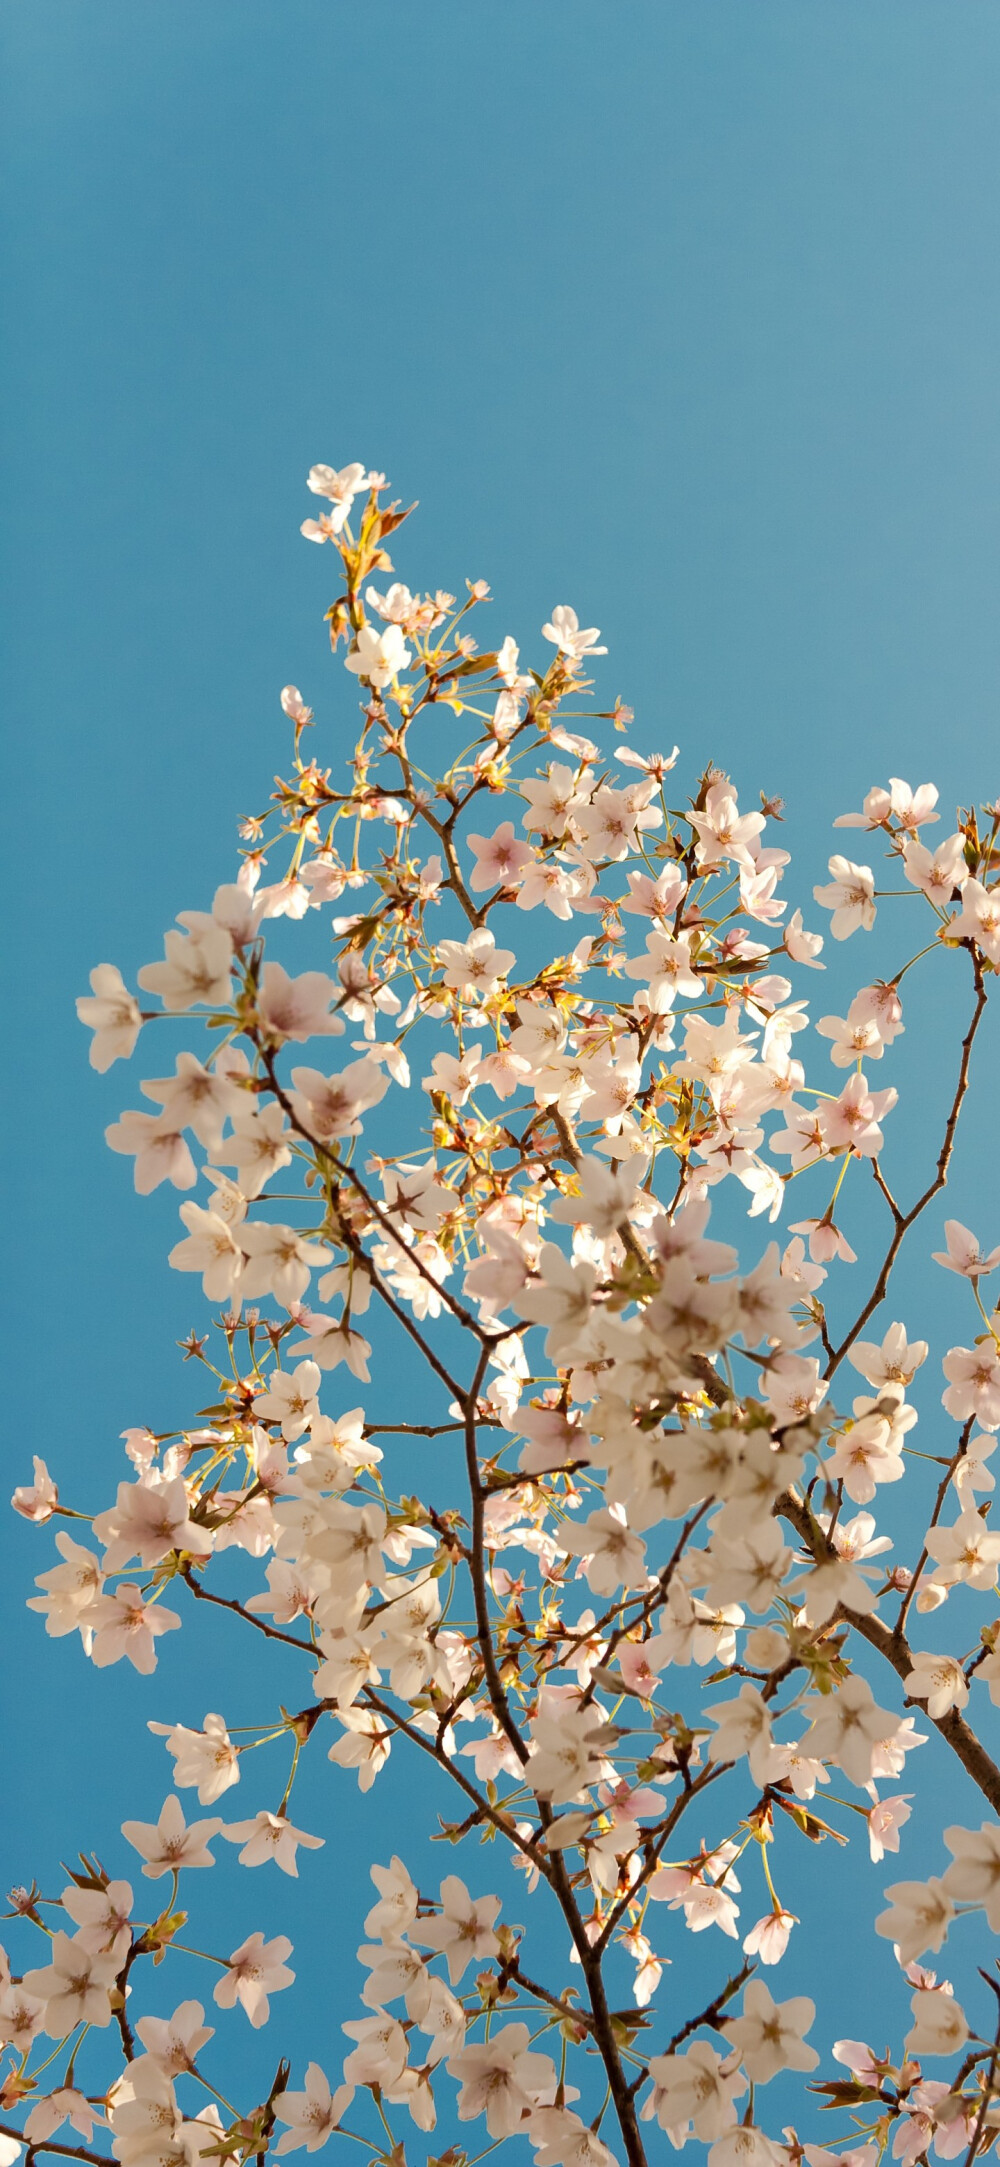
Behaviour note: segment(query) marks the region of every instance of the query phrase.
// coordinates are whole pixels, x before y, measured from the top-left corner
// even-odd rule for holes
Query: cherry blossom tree
[[[1000,947],[1000,805],[969,812],[932,848],[938,792],[893,780],[840,819],[880,867],[835,854],[814,893],[835,942],[886,936],[888,951],[841,1015],[819,1016],[819,1080],[808,1083],[798,1049],[825,940],[778,894],[790,857],[774,840],[780,802],[747,811],[715,767],[679,782],[676,751],[632,750],[627,707],[583,711],[601,634],[555,606],[528,664],[512,638],[481,652],[468,626],[488,592],[416,594],[392,576],[388,543],[407,515],[356,462],[307,477],[322,510],[301,531],[334,554],[329,643],[347,664],[336,716],[361,715],[346,765],[294,685],[282,691],[292,764],[207,907],[185,908],[133,990],[104,962],[78,1006],[100,1072],[180,1028],[191,1039],[106,1131],[143,1195],[167,1182],[182,1194],[170,1267],[199,1280],[209,1314],[183,1347],[212,1403],[160,1432],[130,1428],[116,1498],[67,1503],[42,1460],[13,1506],[56,1538],[29,1604],[81,1659],[154,1673],[162,1635],[191,1635],[191,1699],[180,1722],[148,1702],[171,1763],[159,1819],[92,1831],[62,1893],[14,1890],[0,1988],[5,2077],[0,2167],[27,2151],[127,2167],[186,2167],[330,2146],[398,2167],[441,2121],[469,2126],[439,2167],[507,2148],[540,2167],[635,2167],[693,2139],[716,2167],[789,2167],[978,2157],[1000,2135],[1000,1977],[976,1963],[1000,1928],[1000,1771],[979,1734],[1000,1694],[992,1456],[1000,1420],[1000,1318],[983,1291],[1000,1264],[999,1225],[920,1224],[947,1183]],[[325,1831],[297,1826],[293,1786],[304,1755],[329,1760],[329,1786],[374,1787],[392,1754],[433,1768],[455,1868],[428,1887],[399,1848],[373,1861],[356,2014],[330,2066],[251,2058],[246,2099],[231,2108],[212,2081],[205,2002],[143,2014],[155,1967],[172,1960],[194,1877],[235,1846],[234,1867],[306,1875]],[[796,1918],[778,1892],[790,1847],[837,1841],[898,1853],[913,1808],[907,1757],[935,1732],[953,1760],[956,1823],[940,1830],[938,1872],[889,1884],[887,1909],[857,1896],[849,1929],[860,1969],[871,1932],[894,1945],[913,2024],[883,2048],[884,2011],[858,2003],[863,2040],[816,2038],[814,2001],[779,1989],[789,1944],[824,1962],[822,1873],[812,1917]],[[943,1103],[937,1157],[926,1168],[894,1164],[892,1052],[904,1027],[905,975],[942,950],[967,1004],[962,1041],[933,1055]],[[249,1643],[265,1635],[286,1667],[283,1698],[237,1739],[194,1675],[204,1605]],[[280,2026],[292,1944],[253,1925],[204,1955],[218,2023]],[[906,1242],[966,1286],[965,1343],[932,1348],[893,1313],[893,1270]],[[406,1349],[406,1385],[393,1421],[371,1421],[363,1404],[374,1346]],[[877,1525],[881,1491],[907,1480],[924,1539],[905,1561]],[[859,1261],[834,1217],[846,1183],[868,1189],[883,1226]],[[908,1389],[923,1365],[944,1375],[933,1449],[918,1448]],[[722,1952],[707,2002],[686,1988],[688,1935]],[[786,2072],[802,2090],[798,2119],[776,2126],[765,2088]],[[924,1968],[970,1911],[980,1940],[954,1938],[955,1985]],[[744,1254],[710,1220],[740,1194],[751,1224]],[[422,1440],[420,1495],[403,1491],[399,1454]],[[841,2153],[804,2139],[822,2102]],[[216,1560],[237,1552],[241,1594],[220,1593]]]

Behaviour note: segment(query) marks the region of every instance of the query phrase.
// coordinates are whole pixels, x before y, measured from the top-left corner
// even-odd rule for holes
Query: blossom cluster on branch
[[[894,780],[837,823],[865,831],[889,875],[837,854],[815,896],[836,942],[873,930],[882,893],[908,897],[922,921],[902,960],[817,1024],[834,1071],[808,1083],[799,1049],[810,1019],[792,973],[822,971],[823,940],[783,898],[778,800],[748,812],[716,768],[675,788],[676,753],[632,751],[621,702],[588,724],[612,733],[611,759],[579,727],[600,634],[557,606],[530,667],[511,638],[481,653],[468,628],[487,586],[423,596],[396,582],[386,544],[407,515],[359,464],[309,473],[323,510],[302,529],[343,571],[327,623],[362,699],[347,777],[304,752],[314,715],[294,685],[282,691],[294,758],[266,814],[244,820],[238,876],[179,918],[133,991],[104,963],[78,1006],[101,1072],[177,1019],[201,1034],[106,1132],[144,1195],[166,1181],[184,1195],[170,1266],[198,1278],[215,1315],[183,1348],[212,1382],[198,1426],[124,1432],[129,1473],[97,1513],[66,1506],[43,1461],[13,1503],[31,1521],[65,1521],[30,1605],[95,1663],[155,1671],[158,1640],[207,1602],[288,1652],[286,1702],[237,1740],[221,1715],[161,1722],[174,1779],[157,1824],[123,1823],[123,1868],[170,1887],[159,1911],[86,1853],[59,1896],[15,1890],[11,1913],[38,1944],[0,1983],[5,2072],[0,2167],[27,2147],[125,2167],[178,2167],[358,2141],[389,2167],[443,2114],[475,2125],[475,2153],[527,2139],[538,2167],[640,2167],[654,2132],[708,2144],[711,2167],[829,2167],[833,2154],[769,2119],[764,2087],[781,2071],[798,2072],[839,2116],[851,2167],[983,2154],[1000,2133],[1000,1983],[970,1962],[959,1993],[923,1966],[965,1911],[1000,1932],[1000,1777],[975,1717],[1000,1699],[992,1456],[1000,1423],[1000,1316],[981,1294],[1000,1253],[951,1219],[934,1263],[968,1284],[968,1343],[933,1351],[884,1308],[902,1243],[945,1184],[1000,945],[1000,806],[968,814],[936,845],[937,791]],[[207,2072],[205,2006],[138,2016],[151,1967],[187,1946],[179,1882],[234,1843],[241,1865],[296,1874],[324,1837],[292,1819],[295,1772],[317,1750],[368,1791],[394,1752],[434,1763],[469,1863],[427,1889],[400,1854],[374,1866],[360,2007],[337,2067],[268,2065],[251,2106],[226,2102]],[[913,1795],[894,1788],[933,1729],[958,1760],[969,1824],[944,1829],[939,1875],[892,1884],[873,1930],[893,1943],[912,1999],[912,2026],[891,2053],[840,2040],[824,2083],[810,1999],[771,1992],[798,1920],[779,1896],[781,1847],[859,1831],[875,1860],[898,1850]],[[882,1162],[897,1093],[869,1076],[903,1031],[905,974],[945,947],[969,991],[937,1158],[906,1205]],[[205,1951],[214,2005],[264,2027],[293,1949],[251,1927],[238,1948]],[[377,1317],[407,1352],[405,1419],[379,1423],[344,1402],[367,1384]],[[689,1932],[736,1944],[704,2008],[663,1976]],[[292,1761],[271,1805],[223,1819],[246,1752],[285,1741]],[[876,1522],[880,1486],[924,1483],[919,1554],[903,1564]],[[834,1217],[847,1178],[876,1190],[886,1239],[861,1267]],[[944,1451],[917,1451],[909,1386],[934,1361],[943,1368]],[[742,1188],[757,1241],[749,1260],[709,1230],[714,1190]],[[420,1495],[401,1491],[393,1440],[424,1439]],[[292,934],[324,927],[327,968],[290,969]],[[482,1886],[482,1843],[522,1873],[503,1895]],[[532,1919],[566,1946],[562,1975],[533,1953]],[[241,1595],[212,1587],[223,1550],[243,1554]],[[846,1283],[854,1320],[835,1331],[827,1281]],[[630,1960],[628,2003],[612,2007],[608,1968]],[[987,1598],[971,1648],[964,1595]],[[800,1215],[774,1235],[791,1182]],[[429,764],[443,732],[454,747],[440,775]]]

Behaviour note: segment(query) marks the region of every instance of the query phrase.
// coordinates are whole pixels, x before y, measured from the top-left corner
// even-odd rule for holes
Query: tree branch
[[[901,1214],[877,1173],[894,1218],[894,1232],[870,1297],[830,1359],[824,1374],[827,1380],[832,1377],[869,1319],[884,1299],[892,1270],[907,1232],[927,1206],[946,1184],[959,1117],[968,1086],[972,1048],[988,998],[981,958],[970,942],[967,947],[972,960],[976,997],[974,1011],[963,1041],[958,1079],[933,1180],[907,1213]]]
[[[917,1704],[953,1751],[996,1814],[1000,1815],[1000,1770],[958,1711],[954,1708],[941,1718],[931,1717],[922,1702]],[[890,1630],[875,1614],[862,1615],[842,1607],[839,1613],[891,1666],[903,1683],[913,1667],[913,1654],[904,1632]],[[796,1530],[816,1562],[823,1563],[835,1560],[836,1554],[829,1546],[808,1508],[786,1491],[779,1502],[780,1513]]]

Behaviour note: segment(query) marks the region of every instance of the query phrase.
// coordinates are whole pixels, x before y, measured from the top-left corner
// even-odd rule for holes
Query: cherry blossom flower
[[[691,823],[698,835],[697,855],[701,866],[713,866],[725,857],[738,865],[753,866],[753,845],[766,825],[763,813],[740,814],[735,794],[726,779],[711,783],[705,797],[704,809],[691,813]]]
[[[438,944],[438,957],[444,968],[444,985],[466,994],[477,992],[492,993],[516,959],[513,952],[497,948],[492,931],[487,927],[475,927],[465,942],[446,940]]]
[[[760,2129],[747,2122],[728,2132],[713,2144],[708,2155],[709,2167],[783,2167],[785,2155],[783,2149],[768,2139]]]
[[[870,931],[875,922],[874,877],[871,868],[857,864],[836,854],[829,861],[831,884],[813,889],[814,899],[833,913],[830,930],[834,940],[843,941],[860,928]]]
[[[898,1095],[894,1088],[870,1093],[863,1071],[858,1071],[851,1076],[836,1100],[826,1102],[819,1108],[819,1120],[825,1147],[830,1150],[848,1149],[858,1156],[874,1157],[881,1151],[884,1139],[878,1123],[897,1103]]]
[[[783,935],[783,946],[791,958],[800,965],[815,969],[824,969],[825,965],[819,962],[818,958],[824,944],[823,937],[807,931],[803,925],[801,910],[796,910],[786,925]]]
[[[261,1809],[253,1819],[234,1824],[218,1824],[219,1833],[229,1841],[243,1846],[239,1854],[239,1863],[248,1867],[260,1866],[272,1858],[286,1875],[297,1877],[296,1849],[301,1845],[311,1849],[322,1848],[325,1839],[295,1829],[285,1816]]]
[[[928,1344],[923,1341],[908,1342],[904,1325],[894,1323],[889,1328],[880,1346],[859,1340],[849,1351],[848,1360],[876,1389],[886,1383],[909,1384],[927,1356]]]
[[[905,2041],[907,2055],[936,2056],[958,2053],[969,2037],[969,2028],[963,2011],[951,1994],[940,1990],[930,1991],[918,1990],[910,2000],[915,2022]]]
[[[62,1892],[61,1906],[78,1928],[74,1939],[82,1947],[94,1953],[112,1955],[119,1965],[124,1962],[131,1941],[130,1920],[133,1903],[133,1893],[130,1885],[123,1881],[111,1881],[106,1887],[91,1889],[72,1884]]]
[[[906,878],[922,891],[935,904],[945,907],[950,903],[956,888],[961,886],[967,871],[964,860],[965,837],[960,833],[955,833],[941,842],[933,852],[915,838],[906,840],[903,851],[903,867]]]
[[[590,1319],[591,1299],[597,1276],[595,1267],[583,1261],[570,1263],[555,1244],[544,1243],[539,1254],[540,1282],[525,1288],[517,1298],[521,1314],[548,1327],[545,1344],[546,1353],[555,1360],[572,1351]]]
[[[467,838],[468,845],[475,855],[476,861],[468,883],[473,892],[483,892],[497,887],[512,888],[518,884],[523,874],[534,862],[534,851],[516,837],[511,821],[500,823],[490,838],[471,833]]]
[[[581,1558],[581,1568],[592,1591],[606,1595],[613,1594],[620,1586],[629,1587],[641,1586],[646,1582],[645,1546],[641,1539],[628,1528],[621,1507],[612,1506],[594,1513],[581,1525],[564,1524],[559,1535],[560,1547]]]
[[[914,833],[920,826],[938,821],[939,816],[933,809],[938,801],[939,792],[933,784],[921,784],[915,791],[902,779],[890,776],[890,809],[898,821],[901,829],[910,834]]]
[[[470,1962],[488,1960],[500,1946],[492,1926],[501,1908],[500,1899],[492,1896],[472,1899],[465,1885],[457,1876],[446,1876],[441,1885],[442,1916],[421,1920],[417,1938],[445,1956],[450,1980],[453,1987],[461,1980]]]
[[[977,1512],[969,1504],[951,1526],[938,1525],[929,1530],[925,1538],[925,1547],[936,1565],[935,1580],[945,1586],[963,1584],[979,1592],[988,1592],[995,1587],[1000,1556],[1000,1534],[991,1532]]]
[[[835,2041],[832,2049],[833,2059],[848,2069],[860,2082],[871,2085],[877,2090],[881,2081],[880,2070],[871,2050],[865,2043],[849,2039]]]
[[[394,1855],[388,1868],[374,1865],[369,1868],[370,1877],[379,1893],[379,1900],[368,1913],[364,1922],[366,1933],[386,1941],[394,1941],[406,1934],[416,1917],[419,1898],[418,1893],[402,1860]]]
[[[115,1981],[118,1960],[116,1956],[98,1953],[85,1947],[77,1936],[71,1937],[60,1929],[53,1934],[50,1949],[50,1962],[47,1966],[25,1972],[21,1984],[25,1992],[45,2005],[41,2028],[50,2037],[59,2039],[70,2033],[79,2022],[103,2029],[111,2022],[110,1991]]]
[[[166,1798],[156,1825],[130,1821],[122,1823],[122,1833],[143,1858],[142,1872],[147,1878],[155,1879],[176,1871],[214,1866],[215,1860],[207,1845],[222,1825],[215,1818],[186,1825],[180,1801],[172,1794]]]
[[[535,1791],[555,1805],[573,1802],[585,1794],[587,1787],[605,1772],[604,1750],[608,1740],[595,1710],[583,1710],[571,1702],[556,1709],[542,1709],[532,1724],[531,1782]]]
[[[389,1756],[392,1734],[375,1712],[348,1707],[338,1712],[338,1719],[345,1727],[344,1734],[329,1751],[328,1758],[342,1766],[357,1768],[359,1788],[363,1791],[369,1790]]]
[[[967,1703],[969,1689],[961,1664],[952,1657],[920,1651],[914,1656],[914,1663],[904,1682],[908,1693],[914,1698],[926,1702],[928,1714],[937,1721],[954,1708],[961,1708]]]
[[[892,1729],[894,1720],[888,1711],[877,1707],[867,1681],[853,1673],[822,1701],[806,1735],[807,1748],[818,1758],[835,1760],[854,1783],[863,1784],[871,1779],[872,1748],[883,1735]]]
[[[213,2029],[204,2025],[204,2009],[197,2001],[186,2001],[180,2004],[169,2019],[146,2017],[137,2019],[135,2029],[147,2055],[169,2079],[191,2069],[201,2048],[215,2035]]]
[[[116,1506],[94,1518],[93,1533],[104,1549],[103,1571],[115,1574],[137,1557],[142,1568],[149,1568],[174,1551],[184,1551],[201,1559],[212,1554],[212,1535],[190,1517],[190,1501],[182,1477],[166,1481],[152,1477],[133,1484],[119,1484]]]
[[[709,1601],[719,1604],[739,1603],[759,1615],[769,1608],[791,1562],[791,1553],[781,1540],[781,1532],[774,1520],[765,1520],[749,1529],[745,1535],[728,1539],[715,1535],[709,1555],[715,1569],[706,1585]],[[742,1519],[747,1517],[745,1507],[739,1512]]]
[[[243,1254],[229,1221],[220,1213],[188,1201],[179,1207],[183,1222],[189,1230],[186,1238],[174,1245],[167,1260],[175,1270],[201,1272],[202,1287],[207,1299],[232,1302],[238,1291],[243,1271]]]
[[[977,1434],[970,1438],[963,1454],[959,1457],[952,1474],[952,1483],[960,1498],[965,1503],[964,1492],[992,1492],[995,1487],[995,1477],[984,1463],[995,1452],[997,1440],[993,1436]]]
[[[942,929],[943,935],[951,940],[971,939],[992,964],[1000,963],[1000,889],[987,890],[978,879],[970,877],[963,882],[960,893],[961,910],[949,919]]]
[[[543,636],[574,662],[581,660],[589,654],[598,655],[606,653],[608,649],[595,645],[600,636],[598,628],[580,629],[576,610],[566,605],[559,605],[552,611],[552,619],[542,627]]]
[[[139,1111],[124,1111],[118,1122],[105,1129],[105,1140],[113,1151],[135,1157],[134,1184],[137,1194],[146,1195],[167,1179],[179,1190],[195,1186],[197,1178],[196,1168],[184,1136],[166,1118]]]
[[[35,1584],[46,1591],[43,1595],[27,1598],[26,1607],[42,1612],[46,1620],[46,1632],[53,1637],[62,1637],[77,1630],[81,1632],[86,1653],[90,1654],[94,1621],[90,1614],[104,1584],[98,1557],[60,1530],[54,1539],[65,1563],[37,1577]]]
[[[911,1809],[908,1797],[896,1796],[877,1801],[868,1814],[870,1855],[873,1862],[878,1863],[888,1851],[899,1852],[899,1829],[910,1817]]]
[[[129,1058],[134,1050],[142,1023],[142,1015],[135,997],[128,990],[117,967],[110,964],[100,964],[90,974],[92,996],[77,997],[76,1006],[78,1018],[94,1033],[89,1052],[90,1066],[103,1074],[116,1060]]]
[[[240,1227],[239,1243],[245,1258],[241,1280],[241,1293],[249,1300],[271,1292],[287,1307],[292,1308],[305,1294],[312,1271],[321,1269],[332,1261],[333,1251],[324,1243],[306,1239],[289,1226],[272,1222],[256,1222]]]
[[[67,2121],[79,2132],[88,2146],[92,2143],[94,2124],[105,2125],[106,2116],[74,2087],[62,2087],[48,2095],[38,2099],[25,2121],[24,2132],[29,2141],[38,2144],[54,2134]],[[4,2167],[10,2167],[10,2161],[5,2160]],[[18,2154],[11,2153],[11,2162]]]
[[[257,1112],[250,1104],[235,1111],[233,1117],[233,1134],[214,1149],[213,1156],[216,1164],[237,1167],[243,1192],[249,1200],[257,1197],[273,1173],[290,1164],[292,1155],[286,1140],[290,1133],[281,1104],[274,1102]]]
[[[461,2085],[457,2108],[459,2120],[468,2121],[484,2114],[490,2136],[499,2140],[513,2135],[540,2096],[555,2084],[555,2070],[549,2058],[529,2052],[530,2035],[527,2024],[513,2023],[495,2028],[487,2042],[464,2047],[451,2059],[450,2069]]]
[[[875,1411],[864,1413],[841,1433],[835,1433],[835,1448],[827,1466],[832,1480],[844,1482],[846,1493],[855,1503],[866,1504],[874,1498],[878,1485],[899,1481],[903,1477],[902,1440],[893,1438],[891,1420],[884,1414]]]
[[[330,514],[323,516],[331,536],[339,535],[349,515],[355,495],[374,483],[360,463],[354,462],[337,471],[324,464],[313,465],[307,477],[307,486],[311,492],[328,498],[333,508]],[[310,539],[322,538],[309,534]]]
[[[370,1058],[364,1058],[329,1078],[310,1068],[298,1068],[292,1071],[292,1102],[297,1116],[309,1133],[323,1142],[360,1134],[362,1114],[381,1101],[388,1087],[388,1080]]]
[[[406,2035],[399,2021],[383,2012],[375,2015],[343,2023],[342,2029],[358,2043],[344,2061],[344,2074],[346,2082],[357,2085],[376,2083],[387,2086],[397,2081],[405,2067],[407,2059],[407,2044]]]
[[[45,1461],[36,1455],[33,1459],[34,1481],[31,1486],[22,1486],[15,1489],[11,1501],[13,1508],[24,1518],[36,1524],[40,1524],[49,1519],[58,1503],[58,1488],[49,1473]]]
[[[220,1060],[214,1069],[208,1068],[191,1053],[181,1052],[177,1057],[174,1077],[144,1079],[142,1088],[146,1095],[160,1103],[163,1109],[161,1120],[178,1131],[188,1127],[208,1149],[220,1143],[225,1121],[247,1102],[239,1083]]]
[[[535,2167],[616,2167],[614,2156],[602,2139],[573,2112],[565,2108],[542,2106],[532,2114],[528,2133],[535,2148]]]
[[[739,1909],[729,1891],[738,1885],[730,1873],[725,1888],[682,1869],[678,1877],[670,1868],[659,1868],[649,1884],[650,1895],[653,1900],[668,1901],[671,1910],[683,1910],[688,1929],[696,1934],[705,1931],[714,1925],[730,1938],[736,1939]]]
[[[627,1170],[615,1173],[593,1158],[581,1158],[577,1171],[580,1193],[576,1196],[559,1196],[549,1209],[549,1216],[555,1221],[577,1225],[586,1224],[599,1239],[606,1239],[626,1220],[635,1203],[636,1189],[645,1164],[633,1161]]]
[[[370,625],[364,625],[358,630],[355,646],[345,659],[347,668],[379,689],[383,689],[395,681],[401,671],[408,667],[412,659],[412,651],[406,646],[400,626],[390,622],[380,634]]]
[[[641,2112],[643,2120],[656,2119],[664,2130],[678,2133],[680,2143],[690,2123],[701,2141],[712,2142],[737,2125],[736,2100],[747,2091],[747,2079],[734,2065],[734,2056],[721,2057],[707,2040],[696,2038],[684,2053],[651,2056],[648,2069],[655,2089],[645,2100]]]
[[[943,1945],[955,1909],[943,1881],[932,1878],[925,1883],[905,1882],[887,1886],[885,1893],[890,1899],[891,1909],[880,1914],[875,1923],[876,1932],[898,1944],[899,1961],[905,1965],[929,1949],[936,1951]]]
[[[944,1831],[945,1842],[953,1854],[953,1862],[946,1870],[943,1881],[948,1896],[958,1901],[983,1904],[991,1930],[1000,1932],[1000,1833],[995,1824],[983,1823],[978,1832],[952,1826]]]
[[[882,1059],[884,1047],[877,1021],[873,1017],[861,1018],[854,1021],[833,1016],[819,1018],[816,1025],[817,1032],[831,1040],[831,1059],[835,1066],[846,1068],[866,1056],[875,1059]]]
[[[1000,1429],[1000,1354],[993,1339],[979,1343],[974,1349],[954,1346],[943,1359],[942,1366],[950,1385],[942,1396],[942,1404],[955,1419],[964,1422],[974,1415],[986,1430]]]
[[[361,1382],[369,1381],[368,1362],[372,1352],[371,1345],[351,1326],[348,1312],[338,1319],[324,1314],[301,1309],[298,1314],[298,1322],[310,1335],[296,1344],[293,1354],[307,1358],[325,1372],[345,1362],[349,1371]]]
[[[280,1935],[266,1943],[262,1933],[258,1932],[248,1937],[230,1956],[227,1969],[213,1990],[213,1999],[221,2008],[233,2008],[239,2001],[255,2030],[267,2023],[270,2012],[269,1995],[294,1983],[295,1974],[286,1967],[285,1960],[291,1953],[293,1947],[286,1937]]]
[[[29,1994],[20,1983],[0,1986],[0,2038],[22,2053],[29,2051],[34,2040],[44,2027],[45,2001]]]
[[[135,1669],[146,1675],[156,1668],[155,1638],[181,1626],[178,1615],[164,1606],[144,1602],[140,1589],[130,1584],[119,1584],[114,1593],[96,1594],[87,1607],[86,1626],[93,1634],[91,1657],[97,1667],[105,1667],[127,1657]]]
[[[799,1922],[796,1916],[782,1907],[774,1908],[759,1921],[744,1938],[742,1944],[745,1954],[758,1957],[761,1963],[769,1966],[778,1963],[786,1952],[792,1927]]]
[[[705,1712],[719,1727],[709,1742],[708,1757],[712,1763],[725,1763],[746,1754],[754,1781],[764,1787],[770,1779],[775,1762],[769,1711],[756,1687],[747,1682],[742,1685],[737,1699],[706,1708]]]
[[[200,1003],[215,1008],[227,1005],[232,996],[231,975],[233,945],[229,933],[204,912],[181,912],[177,920],[186,930],[181,933],[171,930],[164,935],[165,959],[164,963],[144,965],[138,972],[138,983],[144,989],[158,994],[167,1012],[180,1013]]]
[[[286,2091],[278,2097],[275,2110],[279,2120],[290,2125],[278,2141],[276,2151],[280,2155],[305,2146],[310,2152],[320,2148],[340,2123],[354,2096],[354,2086],[342,2084],[333,2095],[327,2078],[318,2064],[312,2062],[307,2066],[304,2091],[298,2093]]]
[[[293,685],[287,685],[281,690],[280,701],[283,711],[290,719],[301,727],[306,726],[313,718],[313,710],[307,707],[298,688]]]
[[[815,2020],[815,2004],[806,1997],[797,1997],[780,2004],[775,2003],[763,1981],[753,1979],[744,1990],[742,2016],[724,2020],[720,2028],[737,2049],[744,2068],[754,2083],[766,2083],[784,2067],[808,2071],[818,2066],[819,2054],[804,2043],[804,2035]]]
[[[272,1371],[267,1391],[258,1396],[255,1405],[256,1415],[277,1422],[286,1441],[291,1442],[301,1436],[319,1414],[317,1394],[320,1383],[320,1370],[317,1362],[307,1359],[299,1362],[293,1371]]]
[[[969,1230],[956,1220],[947,1220],[945,1224],[946,1252],[933,1252],[933,1260],[950,1270],[973,1279],[990,1274],[1000,1263],[1000,1246],[987,1253]]]
[[[331,1002],[337,998],[340,991],[336,983],[323,973],[311,971],[292,979],[277,961],[268,961],[263,964],[256,1006],[267,1038],[277,1045],[291,1040],[301,1042],[313,1036],[341,1033],[344,1028],[342,1019],[331,1012]]]

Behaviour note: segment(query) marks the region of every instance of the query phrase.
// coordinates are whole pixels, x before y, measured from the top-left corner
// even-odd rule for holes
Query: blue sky
[[[1000,272],[1000,19],[985,1],[670,0],[612,8],[595,0],[366,1],[172,0],[35,0],[6,14],[5,262],[10,332],[3,361],[8,759],[8,1213],[6,1458],[11,1486],[41,1449],[84,1505],[105,1501],[127,1422],[166,1426],[188,1390],[173,1344],[195,1315],[190,1289],[164,1267],[176,1198],[139,1203],[101,1134],[136,1085],[92,1075],[71,1004],[93,962],[112,956],[131,978],[179,907],[200,905],[231,870],[235,818],[263,802],[286,746],[276,694],[290,678],[332,720],[350,715],[324,649],[329,563],[299,539],[309,464],[365,459],[421,506],[398,562],[414,587],[489,577],[507,629],[527,643],[559,599],[601,625],[611,653],[600,688],[635,707],[637,745],[681,743],[689,773],[710,754],[745,788],[783,794],[804,896],[825,873],[830,819],[890,773],[939,782],[944,808],[997,794]],[[180,1649],[167,1651],[155,1687],[85,1667],[21,1609],[49,1540],[4,1524],[3,1630],[14,1657],[3,1803],[3,1879],[47,1879],[78,1840],[111,1854],[118,1820],[158,1806],[166,1764],[146,1716],[201,1717]],[[290,1924],[304,1980],[334,1956],[344,1972],[322,2014],[300,1993],[295,2018],[332,2067],[331,2022],[353,2008],[360,1858],[389,1855],[412,1793],[397,1767],[367,1806],[337,1785],[338,1834],[298,1889],[222,1874],[235,1927]],[[930,979],[900,1053],[900,1141],[927,1146],[940,1075],[915,1026],[944,998]],[[268,1703],[269,1654],[211,1632],[214,1702],[244,1721]],[[991,1130],[979,1104],[980,1165],[957,1180],[952,1207],[981,1226]],[[830,1935],[829,2022],[848,2030],[853,1977]],[[933,1813],[914,1832],[907,1871],[934,1864]],[[331,1796],[323,1763],[304,1782],[303,1822]],[[931,1306],[925,1277],[912,1272],[913,1322]],[[801,1858],[792,1875],[826,1870],[830,1849]],[[844,1899],[862,1867],[835,1866]]]

